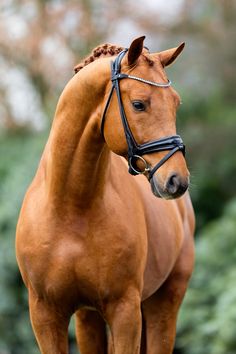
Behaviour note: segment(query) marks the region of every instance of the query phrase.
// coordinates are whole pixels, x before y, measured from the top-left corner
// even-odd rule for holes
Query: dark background
[[[22,283],[16,263],[14,247],[15,227],[20,207],[25,191],[33,176],[46,141],[58,97],[66,83],[72,77],[74,65],[94,47],[101,43],[109,42],[128,47],[133,38],[146,33],[146,45],[154,52],[174,47],[185,40],[186,49],[176,63],[168,70],[168,74],[182,98],[183,104],[178,112],[178,130],[187,145],[187,157],[192,177],[190,190],[197,218],[196,247],[197,251],[195,271],[179,317],[176,354],[236,354],[236,195],[236,107],[236,72],[235,68],[236,56],[235,36],[236,32],[236,2],[228,0],[174,0],[170,1],[146,0],[138,1],[118,0],[82,0],[76,1],[50,0],[2,0],[0,6],[0,238],[0,354],[36,354],[38,351],[29,321],[26,291]],[[71,353],[76,353],[71,322]]]

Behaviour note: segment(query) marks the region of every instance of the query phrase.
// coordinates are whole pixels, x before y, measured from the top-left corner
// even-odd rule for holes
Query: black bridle
[[[129,173],[133,175],[143,174],[149,172],[149,180],[153,177],[154,173],[177,151],[181,151],[185,156],[185,147],[181,138],[179,135],[175,135],[166,137],[139,145],[135,140],[128,123],[122,102],[119,84],[119,80],[124,79],[133,79],[153,86],[166,88],[170,86],[172,82],[162,83],[158,83],[143,79],[138,77],[120,73],[121,61],[128,49],[121,51],[113,63],[111,61],[111,76],[112,86],[103,114],[101,124],[101,133],[103,134],[105,118],[111,99],[112,95],[115,89],[117,96],[121,118],[128,147],[128,155]],[[162,151],[169,151],[151,170],[147,162],[142,156],[142,155]],[[144,165],[144,169],[139,171],[136,164],[137,160],[141,160]]]

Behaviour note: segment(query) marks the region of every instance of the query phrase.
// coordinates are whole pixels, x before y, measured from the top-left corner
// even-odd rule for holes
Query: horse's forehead
[[[155,77],[157,81],[158,80],[167,80],[167,77],[164,69],[161,63],[161,61],[158,55],[152,55],[146,51],[144,52],[143,52],[139,59],[139,60],[135,69],[141,73],[139,74],[150,76],[152,76],[155,82]]]
[[[142,75],[142,78],[147,79],[150,77],[154,80],[152,81],[161,82],[166,82],[168,79],[167,75],[162,64],[159,56],[157,53],[153,54],[150,54],[147,49],[144,49],[144,51],[140,57],[140,65],[137,65],[137,71],[140,70],[140,75]],[[168,90],[161,88],[161,95],[158,95],[162,97],[165,93],[171,98],[173,98],[177,106],[181,103],[181,99],[177,91],[171,86],[170,86]],[[152,86],[153,90],[155,91],[155,86]],[[132,84],[136,84],[134,81]]]
[[[140,58],[143,62],[146,62],[149,67],[157,66],[162,69],[163,69],[159,55],[156,53],[149,53],[145,48]]]
[[[141,56],[141,60],[142,59],[150,66],[148,67],[152,67],[155,63],[156,60],[152,57],[152,55],[148,52],[147,51],[145,48]]]

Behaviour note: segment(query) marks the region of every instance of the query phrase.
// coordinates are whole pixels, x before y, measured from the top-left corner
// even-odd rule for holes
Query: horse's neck
[[[96,72],[93,79],[97,87],[90,86],[89,78],[85,78],[81,75],[72,79],[65,89],[59,101],[52,129],[45,153],[46,166],[45,171],[46,184],[48,189],[48,195],[53,199],[54,203],[65,204],[72,204],[82,206],[89,205],[95,196],[103,193],[109,158],[110,154],[100,134],[100,129],[99,125],[101,113],[101,100],[104,96],[107,80],[101,81],[101,76],[96,78]]]

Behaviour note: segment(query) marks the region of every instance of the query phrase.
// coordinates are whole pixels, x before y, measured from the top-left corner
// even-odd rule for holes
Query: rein
[[[119,84],[119,80],[124,79],[132,79],[154,86],[164,88],[170,87],[171,81],[164,83],[158,83],[134,76],[120,73],[121,61],[129,49],[122,50],[113,63],[111,61],[111,76],[112,86],[103,114],[101,124],[101,132],[103,136],[105,118],[114,90],[116,91],[119,106],[120,114],[128,147],[128,156],[129,174],[135,175],[149,173],[149,182],[156,171],[174,154],[178,151],[182,151],[183,155],[185,155],[185,147],[181,138],[179,135],[174,135],[151,141],[140,145],[135,140],[130,128],[125,114],[124,107],[122,102]],[[142,155],[162,151],[170,151],[151,169],[149,165]],[[144,170],[139,170],[136,163],[139,159],[144,165]]]

